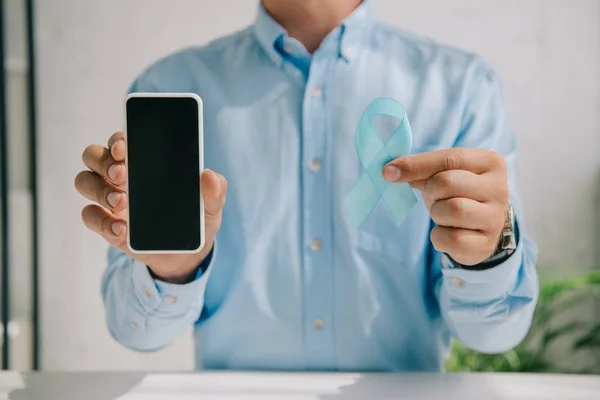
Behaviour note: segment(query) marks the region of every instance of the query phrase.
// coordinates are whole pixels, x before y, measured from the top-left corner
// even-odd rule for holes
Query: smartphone
[[[204,247],[204,207],[200,184],[200,176],[203,169],[203,118],[201,97],[192,93],[132,93],[126,97],[126,126],[125,130],[127,179],[128,216],[127,221],[128,245],[131,252],[144,254],[159,253],[196,253]]]

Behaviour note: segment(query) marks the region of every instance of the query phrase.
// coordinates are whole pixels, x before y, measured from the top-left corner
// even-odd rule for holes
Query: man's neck
[[[361,0],[262,0],[264,9],[287,31],[289,36],[294,38],[302,43],[309,52],[312,53],[317,50],[324,38],[344,20],[361,2]]]

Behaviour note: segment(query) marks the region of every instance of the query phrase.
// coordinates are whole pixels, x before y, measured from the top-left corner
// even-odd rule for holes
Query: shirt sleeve
[[[152,351],[165,347],[184,335],[199,317],[204,304],[204,294],[217,249],[215,243],[205,270],[200,267],[195,280],[187,284],[180,285],[166,283],[152,278],[146,265],[134,260],[112,246],[108,250],[108,267],[103,276],[102,283],[102,295],[106,310],[108,328],[112,336],[123,345],[136,351]]]
[[[498,77],[486,63],[479,59],[473,64],[470,74],[462,128],[454,147],[486,148],[502,154],[506,161],[511,202],[514,206],[519,228],[519,238],[516,251],[504,262],[492,268],[483,270],[456,269],[447,256],[431,248],[433,269],[436,277],[435,287],[442,316],[452,335],[467,347],[483,353],[500,353],[515,347],[524,337],[529,329],[538,295],[538,281],[536,269],[537,247],[527,235],[521,200],[518,193],[515,172],[516,137],[510,124],[501,83]]]
[[[215,243],[210,254],[200,267],[194,281],[183,285],[165,283],[152,277],[147,266],[134,260],[114,247],[110,247],[108,253],[108,266],[102,278],[102,295],[106,311],[107,325],[112,336],[123,345],[136,351],[153,351],[169,345],[184,335],[199,317],[204,304],[204,295],[207,283],[215,258],[217,244]],[[146,71],[129,86],[128,92],[155,92],[159,91],[152,77],[151,71]]]

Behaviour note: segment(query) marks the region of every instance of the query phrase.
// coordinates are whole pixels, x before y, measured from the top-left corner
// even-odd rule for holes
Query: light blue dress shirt
[[[146,267],[111,247],[102,289],[110,332],[123,345],[143,352],[166,347],[194,326],[198,368],[396,371],[437,371],[442,368],[452,337],[481,352],[502,352],[515,346],[528,331],[538,292],[535,246],[526,234],[514,176],[515,136],[510,124],[500,82],[493,70],[479,57],[391,27],[377,20],[368,1],[364,3],[324,40],[312,56],[261,8],[254,26],[200,48],[186,49],[156,62],[137,79],[130,91],[198,93],[204,100],[205,165],[227,177],[229,186],[222,224],[208,269],[187,285],[169,284],[152,279]],[[507,261],[491,269],[476,272],[453,267],[450,261],[432,248],[429,236],[433,224],[421,198],[402,225],[396,228],[383,203],[378,205],[359,230],[354,227],[344,206],[344,197],[362,172],[352,138],[365,107],[377,97],[391,97],[405,105],[413,130],[413,154],[452,147],[491,148],[507,157],[511,195],[520,223],[519,248]],[[379,129],[393,131],[393,120],[382,120]]]

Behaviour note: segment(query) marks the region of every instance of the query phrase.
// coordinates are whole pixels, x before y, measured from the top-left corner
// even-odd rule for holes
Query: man
[[[119,342],[132,349],[149,352],[169,345],[195,325],[198,367],[244,369],[375,370],[441,370],[452,337],[481,352],[502,352],[518,344],[528,330],[538,292],[534,245],[526,236],[514,176],[515,141],[498,77],[481,58],[387,26],[377,20],[367,0],[263,0],[254,26],[203,47],[179,52],[155,63],[136,80],[130,91],[196,92],[204,99],[206,169],[200,180],[205,201],[207,242],[204,250],[194,255],[132,255],[126,249],[125,146],[122,133],[113,134],[106,147],[92,144],[82,155],[88,169],[76,177],[76,189],[96,204],[83,208],[83,223],[111,244],[102,290],[110,332]],[[344,197],[363,171],[356,154],[353,137],[358,121],[370,102],[377,97],[392,97],[404,104],[414,132],[412,155],[392,160],[381,173],[392,184],[410,182],[420,200],[399,228],[381,203],[358,229],[354,227],[344,205]],[[516,211],[516,220],[507,217],[512,206]],[[382,120],[383,128],[394,128],[390,121]]]

